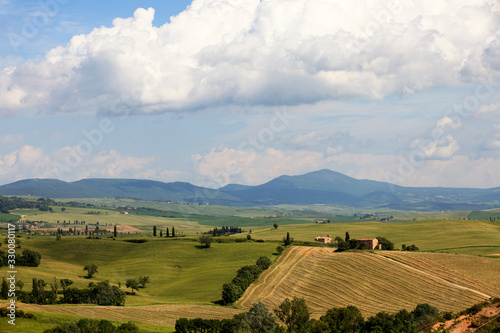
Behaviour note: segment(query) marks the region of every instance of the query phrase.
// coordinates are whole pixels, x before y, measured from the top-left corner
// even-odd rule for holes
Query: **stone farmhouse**
[[[355,240],[359,241],[358,242],[358,248],[360,248],[363,246],[360,244],[364,244],[364,248],[373,250],[376,249],[380,249],[382,248],[382,244],[379,244],[377,239],[375,238],[360,238]]]
[[[332,238],[327,236],[326,237],[324,236],[320,236],[315,238],[315,241],[318,242],[326,244],[332,243]]]

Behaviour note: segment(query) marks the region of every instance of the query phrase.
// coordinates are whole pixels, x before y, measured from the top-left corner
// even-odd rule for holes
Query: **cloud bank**
[[[138,9],[131,18],[115,19],[112,26],[95,28],[90,34],[74,36],[68,44],[52,50],[40,60],[30,61],[18,66],[0,69],[0,114],[14,114],[30,110],[46,113],[70,112],[91,113],[99,112],[115,114],[168,112],[182,110],[194,110],[223,105],[294,105],[350,97],[379,99],[390,94],[405,94],[434,87],[450,87],[499,77],[500,31],[500,14],[497,1],[442,1],[438,2],[396,1],[363,1],[359,2],[312,0],[194,0],[187,9],[160,27],[153,27],[154,9]]]

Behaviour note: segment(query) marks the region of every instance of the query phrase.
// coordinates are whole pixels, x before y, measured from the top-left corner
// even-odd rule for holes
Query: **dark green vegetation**
[[[496,201],[500,200],[500,188],[485,189],[427,188],[404,187],[377,181],[355,179],[331,170],[322,170],[298,176],[281,176],[259,186],[228,185],[216,190],[204,188],[181,182],[167,183],[143,180],[111,179],[87,179],[69,183],[57,180],[43,179],[22,180],[8,185],[0,186],[0,194],[11,195],[27,195],[58,198],[95,198],[114,197],[150,200],[219,204],[229,206],[243,206],[293,204],[329,204],[360,207],[382,207],[387,209],[409,211],[413,210],[426,211],[470,210],[482,210],[495,207]]]
[[[58,326],[54,328],[45,330],[44,333],[65,333],[69,332],[80,333],[132,333],[139,332],[139,328],[135,324],[131,322],[122,324],[116,328],[110,321],[104,320],[82,319],[75,323],[69,323]]]
[[[44,290],[49,284],[42,279],[32,278],[32,292],[17,291],[17,296],[18,300],[24,303],[41,304],[41,305],[52,304],[93,304],[105,306],[123,306],[125,303],[125,293],[115,286],[112,286],[106,281],[95,283],[93,282],[89,283],[88,288],[81,289],[69,287],[62,281],[71,281],[66,279],[58,281],[55,277],[50,285],[50,290]],[[59,283],[63,286],[62,298],[59,297],[58,291]]]
[[[383,333],[387,332],[396,333],[414,333],[428,331],[435,324],[446,317],[455,317],[450,313],[440,313],[438,309],[428,304],[418,304],[412,312],[403,309],[396,313],[392,314],[385,312],[380,312],[375,315],[365,319],[356,306],[350,306],[330,309],[317,320],[311,318],[311,312],[304,299],[293,297],[293,299],[286,299],[273,311],[276,317],[261,303],[255,303],[246,313],[235,315],[232,319],[216,320],[212,319],[204,320],[199,318],[190,320],[185,318],[178,319],[175,326],[176,333],[200,332],[229,333],[236,332],[317,333],[371,333],[378,332]],[[284,325],[279,325],[277,319]]]
[[[15,261],[15,266],[19,266],[38,267],[40,263],[41,257],[40,253],[30,250],[26,249],[23,250],[21,255],[17,255]],[[0,250],[0,267],[7,266],[9,265],[9,253]]]
[[[270,267],[272,263],[268,257],[261,256],[257,261],[255,265],[248,265],[244,266],[238,270],[236,276],[231,283],[224,284],[222,290],[222,298],[223,304],[230,304],[236,302],[243,294],[246,290],[260,275],[263,271]]]

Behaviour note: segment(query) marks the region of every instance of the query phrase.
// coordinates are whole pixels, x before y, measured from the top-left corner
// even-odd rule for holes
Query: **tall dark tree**
[[[284,245],[286,246],[291,245],[292,241],[293,243],[293,238],[291,238],[289,232],[287,232],[286,238],[283,238]]]
[[[114,236],[116,239],[117,235],[117,227],[115,223],[114,228]]]
[[[166,237],[167,237],[171,236],[169,234],[169,229],[167,226],[166,231]]]
[[[164,237],[163,236],[163,233],[161,229],[160,230],[160,238]]]
[[[172,237],[175,237],[175,229],[176,228],[172,227]]]
[[[346,232],[345,239],[346,242],[349,242],[350,238],[350,236],[348,232]]]
[[[156,226],[153,226],[153,237],[156,237],[157,235],[157,231]]]
[[[1,295],[3,299],[8,299],[8,295],[9,287],[6,278],[4,277],[2,281],[1,291]]]

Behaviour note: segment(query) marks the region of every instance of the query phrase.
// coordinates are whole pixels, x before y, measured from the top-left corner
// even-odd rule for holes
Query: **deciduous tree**
[[[274,310],[275,315],[287,326],[287,331],[290,332],[302,331],[307,325],[310,318],[310,310],[307,305],[305,300],[303,298],[293,297],[293,300],[286,299],[280,304],[279,308]]]
[[[84,269],[85,270],[88,272],[87,278],[92,278],[94,274],[98,272],[97,269],[98,267],[96,265],[92,264],[85,266]]]

